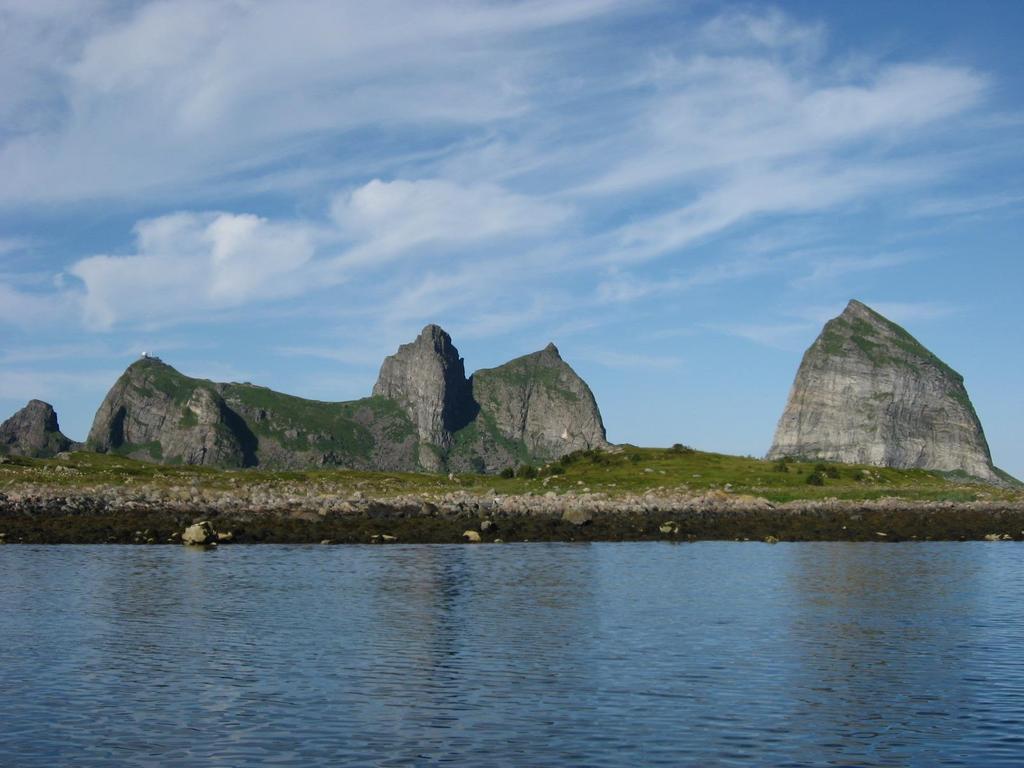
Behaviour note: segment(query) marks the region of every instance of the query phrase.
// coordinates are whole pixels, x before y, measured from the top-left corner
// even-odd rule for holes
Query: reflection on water
[[[4,547],[0,555],[0,765],[549,765],[1024,765],[1024,604],[1024,548],[1011,544],[639,544],[331,547],[238,546],[208,553],[173,547]]]

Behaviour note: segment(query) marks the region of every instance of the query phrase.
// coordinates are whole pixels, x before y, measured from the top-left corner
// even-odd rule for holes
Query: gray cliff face
[[[373,389],[373,395],[388,398],[397,402],[407,409],[416,426],[421,440],[436,445],[443,445],[450,442],[451,433],[463,426],[472,414],[466,410],[472,395],[465,374],[464,363],[448,334],[438,326],[432,324],[426,326],[413,342],[401,345],[395,354],[387,357],[383,362],[378,379]]]
[[[0,453],[8,453],[33,458],[47,458],[63,451],[74,450],[81,446],[62,434],[60,430],[56,413],[51,405],[39,400],[31,400],[28,404],[0,425]]]
[[[231,416],[223,399],[208,382],[200,382],[190,385],[188,379],[156,359],[146,358],[129,367],[106,396],[95,417],[87,442],[88,448],[101,452],[111,452],[145,460],[159,460],[183,464],[239,467],[247,465],[247,453],[242,437],[233,430]]]
[[[925,348],[905,330],[859,302],[852,300],[842,314],[829,322],[804,356],[767,458],[790,456],[900,468],[917,468],[964,473],[988,481],[999,482],[981,425],[970,401],[961,376]]]
[[[561,357],[554,344],[549,344],[544,350],[518,358],[497,368],[478,371],[472,377],[473,396],[479,405],[481,422],[493,425],[506,439],[522,443],[529,455],[542,460],[555,458],[574,451],[608,447],[604,425],[594,397],[589,387]]]
[[[421,446],[419,453],[420,463],[425,469],[436,471],[443,467],[443,457],[451,446],[453,433],[467,424],[475,414],[470,386],[466,378],[463,361],[447,333],[437,325],[426,326],[413,342],[401,345],[397,352],[384,360],[373,392],[373,396],[387,398],[400,404],[415,425]]]

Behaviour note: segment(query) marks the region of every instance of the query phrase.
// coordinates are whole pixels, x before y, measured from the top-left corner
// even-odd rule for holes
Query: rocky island
[[[53,408],[37,400],[0,426],[0,541],[163,543],[186,539],[213,542],[402,542],[662,539],[682,542],[705,538],[784,540],[1024,539],[1024,492],[1017,481],[993,465],[985,437],[960,376],[901,328],[859,302],[852,300],[840,316],[828,322],[804,357],[766,460],[703,453],[678,444],[664,450],[608,443],[595,396],[553,345],[469,376],[448,333],[433,324],[384,360],[370,397],[335,403],[303,399],[247,383],[221,383],[185,376],[159,359],[145,356],[128,367],[103,400],[84,446],[62,435]]]
[[[492,474],[510,467],[556,458],[576,450],[607,446],[604,427],[590,387],[561,358],[553,343],[541,351],[466,377],[463,361],[445,330],[429,324],[416,339],[385,359],[370,397],[350,402],[328,403],[295,397],[250,384],[220,383],[186,377],[157,358],[144,358],[131,365],[113,386],[98,410],[86,444],[89,450],[168,464],[283,469],[322,467],[416,471],[473,471]]]
[[[994,467],[982,427],[965,388],[963,377],[922,345],[904,329],[858,301],[852,300],[839,316],[829,321],[804,356],[767,458],[791,457],[888,467],[930,469],[999,483],[1007,480],[1007,475]]]

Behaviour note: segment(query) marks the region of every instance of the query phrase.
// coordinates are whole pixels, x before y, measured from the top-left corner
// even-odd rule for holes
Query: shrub
[[[554,476],[557,475],[562,475],[565,473],[565,469],[560,465],[552,465],[546,470],[546,474]]]
[[[783,457],[774,462],[773,467],[773,471],[783,473],[789,473],[789,461],[787,458]]]
[[[523,464],[516,470],[515,475],[517,478],[526,479],[535,479],[538,475],[536,468],[528,464]]]
[[[559,463],[564,466],[567,466],[574,463],[584,456],[587,452],[580,450],[578,450],[564,455],[559,459]]]
[[[823,486],[825,483],[825,475],[819,472],[815,471],[808,476],[807,480],[807,484],[812,485],[819,486]]]
[[[838,479],[840,475],[838,468],[834,466],[823,464],[825,463],[817,463],[814,468],[814,472],[833,479]]]
[[[510,467],[505,467],[500,473],[500,477],[507,479],[511,479],[511,478],[515,477],[515,470]]]
[[[670,450],[674,453],[686,454],[690,454],[695,453],[694,449],[690,447],[680,443],[676,443],[672,445]]]

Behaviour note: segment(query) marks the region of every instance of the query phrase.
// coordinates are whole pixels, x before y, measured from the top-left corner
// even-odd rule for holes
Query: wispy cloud
[[[987,212],[1019,208],[1024,202],[1024,193],[1007,193],[1009,194],[980,195],[925,199],[914,203],[909,209],[909,213],[914,216],[927,217],[939,217],[973,215]]]
[[[259,212],[245,206],[162,213],[137,222],[133,248],[93,254],[66,266],[64,284],[48,291],[1,284],[0,321],[24,324],[77,316],[87,329],[154,328],[262,311],[301,312],[357,320],[390,339],[414,324],[450,316],[467,336],[495,336],[534,325],[561,327],[579,315],[782,273],[798,291],[851,274],[898,267],[910,256],[848,254],[823,227],[797,226],[773,240],[750,237],[712,255],[691,255],[752,222],[792,221],[913,192],[960,169],[941,149],[956,121],[975,115],[991,91],[991,77],[970,67],[924,61],[848,63],[830,58],[828,29],[769,8],[731,9],[693,22],[680,38],[625,57],[615,71],[597,66],[589,44],[609,20],[639,11],[621,0],[526,1],[498,4],[477,0],[430,5],[404,0],[242,4],[187,1],[123,7],[96,1],[91,19],[56,33],[64,8],[58,3],[14,15],[15,27],[30,29],[44,52],[62,44],[61,55],[36,56],[6,77],[51,82],[54,102],[39,106],[39,119],[0,135],[0,207],[54,201],[194,199],[266,189],[276,180],[306,196],[295,211]],[[10,91],[11,104],[26,106],[24,88]]]
[[[676,368],[682,365],[684,361],[681,357],[666,355],[656,355],[633,352],[625,352],[604,348],[583,347],[574,350],[573,354],[574,358],[594,363],[608,368],[629,369],[667,369]]]
[[[329,132],[343,134],[370,126],[472,126],[515,116],[530,108],[537,63],[527,34],[597,18],[623,4],[609,0],[529,1],[497,4],[475,0],[433,4],[402,0],[373,2],[268,0],[257,4],[185,0],[136,4],[126,16],[122,4],[96,2],[84,12],[51,3],[38,13],[12,8],[11,41],[31,29],[37,49],[26,62],[22,57],[29,46],[15,45],[0,57],[10,114],[21,113],[31,101],[32,84],[51,83],[52,100],[35,108],[38,115],[0,145],[0,203],[95,198],[154,192],[221,178],[244,169],[267,169],[305,150],[303,143]],[[84,25],[80,17],[100,20]]]

